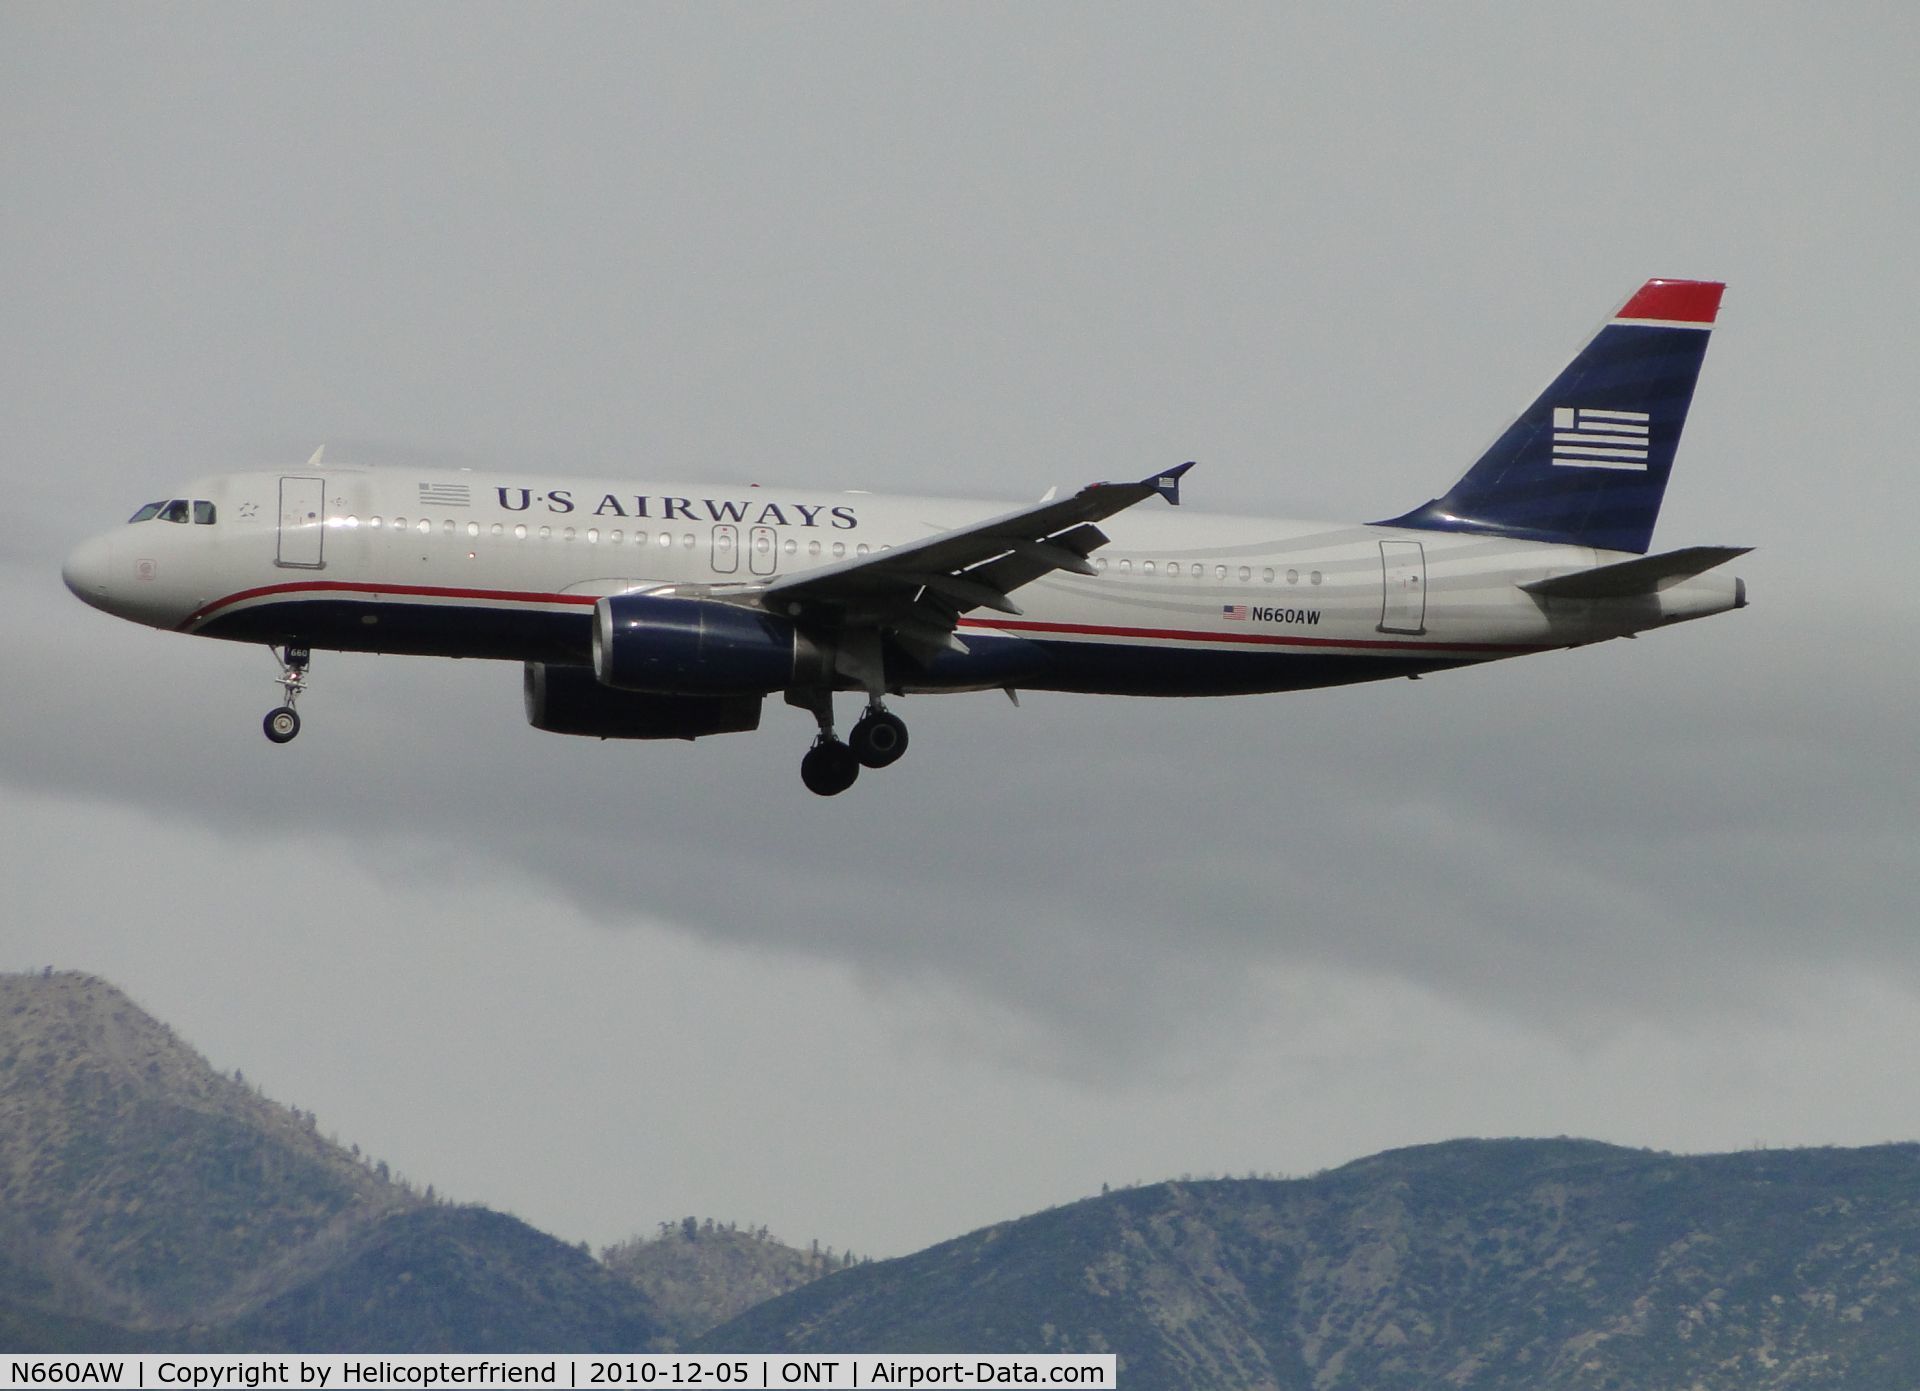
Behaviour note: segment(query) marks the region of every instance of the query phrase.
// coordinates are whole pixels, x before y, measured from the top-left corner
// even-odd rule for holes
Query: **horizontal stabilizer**
[[[1753,548],[1698,546],[1607,565],[1519,585],[1526,592],[1544,597],[1579,599],[1619,598],[1659,592],[1749,552]]]

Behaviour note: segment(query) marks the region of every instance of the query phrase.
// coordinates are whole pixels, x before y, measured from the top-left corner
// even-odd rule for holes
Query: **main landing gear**
[[[834,731],[830,695],[818,692],[791,702],[811,708],[819,725],[819,734],[800,764],[803,784],[818,796],[835,796],[851,787],[863,767],[878,769],[892,764],[905,753],[908,743],[907,725],[874,697],[843,743]]]
[[[282,669],[277,680],[284,690],[285,703],[269,712],[263,720],[263,728],[267,739],[276,744],[286,744],[300,732],[301,720],[295,708],[299,695],[306,689],[306,677],[311,658],[310,648],[288,645],[273,654]]]
[[[876,769],[888,766],[896,761],[905,753],[908,743],[908,731],[903,721],[876,702],[871,704],[850,732],[848,744],[854,756],[862,766]]]
[[[820,735],[801,761],[801,774],[803,782],[810,791],[821,796],[835,796],[852,786],[859,773],[861,764],[848,745],[828,732]]]

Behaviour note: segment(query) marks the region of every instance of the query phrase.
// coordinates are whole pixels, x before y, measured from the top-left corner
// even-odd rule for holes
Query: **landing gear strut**
[[[281,675],[276,679],[284,690],[285,703],[268,713],[262,722],[265,735],[272,743],[281,744],[289,742],[300,732],[301,720],[295,708],[299,695],[305,690],[307,672],[311,659],[310,649],[289,644],[274,654],[281,667]]]
[[[850,788],[863,768],[882,768],[894,762],[905,752],[908,739],[906,726],[899,717],[886,710],[877,695],[871,697],[867,708],[844,743],[834,730],[830,691],[820,689],[788,691],[787,701],[814,714],[819,730],[815,742],[803,758],[800,771],[806,788],[820,796],[834,796]]]
[[[802,760],[801,773],[804,786],[819,796],[835,796],[851,787],[860,772],[860,764],[846,743],[840,740],[834,731],[831,692],[823,687],[788,690],[786,697],[788,703],[809,710],[815,717],[819,731],[814,743]]]

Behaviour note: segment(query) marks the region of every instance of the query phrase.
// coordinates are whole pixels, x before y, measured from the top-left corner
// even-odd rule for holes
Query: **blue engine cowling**
[[[601,599],[596,606],[592,642],[593,673],[603,685],[626,691],[699,696],[759,695],[821,680],[830,666],[819,649],[785,620],[757,609],[708,600],[643,594],[624,594]]]
[[[754,730],[759,724],[763,698],[758,694],[722,697],[663,695],[614,690],[598,682],[590,669],[531,662],[525,664],[524,689],[527,719],[532,726],[543,731],[600,738],[689,740],[713,735]]]

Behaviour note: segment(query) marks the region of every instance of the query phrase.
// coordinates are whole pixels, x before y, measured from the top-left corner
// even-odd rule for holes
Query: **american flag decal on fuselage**
[[[470,505],[470,485],[459,484],[419,483],[419,501],[421,505],[464,507]]]
[[[1246,621],[1248,614],[1247,605],[1228,604],[1222,606],[1222,619],[1230,621]]]
[[[1648,470],[1649,412],[1583,408],[1554,407],[1552,463],[1558,466],[1643,471]]]

